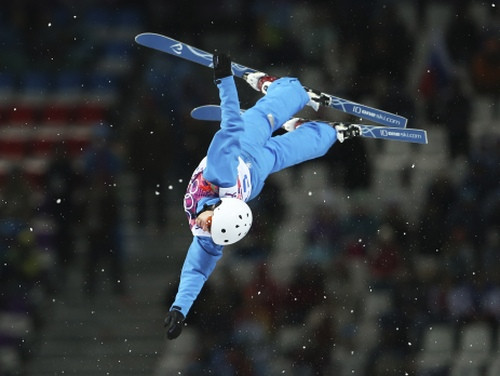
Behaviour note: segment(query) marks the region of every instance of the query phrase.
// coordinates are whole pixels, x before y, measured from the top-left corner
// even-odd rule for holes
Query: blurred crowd
[[[296,75],[311,87],[407,116],[412,127],[438,126],[446,133],[447,164],[462,163],[458,177],[445,169],[431,178],[417,212],[408,213],[392,202],[373,210],[360,204],[345,211],[321,204],[304,221],[302,254],[290,278],[283,281],[272,274],[272,260],[282,223],[293,211],[280,184],[269,184],[254,207],[257,215],[251,240],[225,254],[226,261],[208,283],[187,322],[200,336],[183,375],[233,375],[295,374],[300,375],[360,374],[375,375],[448,375],[448,368],[421,370],[416,359],[424,332],[435,323],[448,323],[458,330],[469,322],[486,321],[495,334],[500,326],[500,141],[499,122],[500,64],[500,19],[495,5],[470,1],[280,1],[168,2],[154,1],[89,1],[84,4],[56,0],[40,3],[18,1],[2,5],[0,29],[4,37],[0,76],[1,115],[0,260],[0,323],[0,367],[0,374],[6,374],[17,358],[28,359],[42,324],[39,313],[65,283],[67,271],[80,247],[84,260],[81,292],[90,298],[97,292],[97,266],[109,261],[107,283],[116,294],[125,294],[123,228],[118,180],[127,173],[136,181],[134,226],[162,231],[169,225],[165,210],[178,202],[168,202],[166,187],[173,178],[186,180],[205,151],[214,128],[197,126],[188,114],[194,106],[218,102],[210,71],[141,48],[133,44],[133,36],[142,31],[156,31],[207,50],[226,49],[240,63],[281,75]],[[374,172],[363,140],[333,149],[325,159],[328,165],[341,164],[348,173],[334,183],[348,191],[370,193]],[[36,135],[55,115],[42,110],[61,106],[70,112],[63,126],[71,130],[71,137],[60,137],[61,124],[50,124],[56,135],[48,148],[36,149],[31,141],[15,147],[10,134]],[[101,111],[82,120],[75,114],[82,105],[96,104]],[[259,95],[247,88],[240,92],[242,107],[252,104]],[[486,126],[474,127],[479,105],[486,103]],[[79,73],[76,86],[56,81],[64,72]],[[31,105],[37,117],[13,118]],[[248,279],[239,278],[241,264],[251,265]],[[33,72],[45,74],[28,92]],[[174,291],[168,290],[163,304],[168,304]],[[323,109],[314,116],[332,116]],[[85,136],[75,145],[74,134]]]

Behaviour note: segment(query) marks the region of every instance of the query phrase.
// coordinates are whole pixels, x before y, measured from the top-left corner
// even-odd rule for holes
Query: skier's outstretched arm
[[[223,188],[229,188],[235,186],[237,181],[237,167],[239,163],[238,159],[241,150],[240,139],[244,130],[244,123],[240,113],[240,107],[238,94],[231,69],[231,61],[227,55],[214,55],[214,76],[216,84],[219,90],[219,94],[221,106],[221,122],[219,131],[217,131],[208,149],[207,156],[207,166],[203,174],[204,178],[211,183]]]
[[[223,247],[214,244],[211,238],[195,236],[189,248],[182,268],[178,290],[175,299],[165,320],[165,325],[168,339],[176,339],[181,333],[184,320],[206,281],[214,269],[218,260],[221,258]]]
[[[203,174],[205,180],[219,187],[219,196],[224,197],[223,191],[230,192],[237,186],[239,157],[241,151],[240,140],[244,130],[244,124],[240,114],[239,99],[231,69],[231,61],[227,55],[214,55],[214,77],[219,90],[222,112],[221,128],[215,135],[209,147],[206,164]],[[181,333],[184,320],[206,281],[214,269],[222,254],[223,247],[215,244],[211,237],[205,236],[195,236],[190,246],[182,268],[179,286],[174,302],[165,320],[165,324],[168,339],[177,338]]]

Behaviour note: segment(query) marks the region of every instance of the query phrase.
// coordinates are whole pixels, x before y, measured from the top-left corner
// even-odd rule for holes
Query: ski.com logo
[[[381,135],[385,137],[389,137],[391,136],[408,138],[412,139],[418,139],[422,138],[422,136],[418,134],[403,131],[385,130],[381,130]]]
[[[372,111],[366,109],[359,106],[353,106],[353,113],[360,116],[361,117],[369,117],[373,119],[383,120],[384,121],[388,124],[398,124],[402,123],[398,120],[390,117],[384,114],[384,113]]]
[[[401,136],[400,132],[390,131],[386,130],[382,130],[381,133],[381,135],[386,137],[391,136]]]

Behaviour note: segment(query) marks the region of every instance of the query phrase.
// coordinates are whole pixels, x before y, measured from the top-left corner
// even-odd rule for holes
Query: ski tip
[[[134,39],[135,42],[139,44],[142,44],[140,43],[141,39],[142,39],[146,37],[152,33],[144,32],[143,33],[137,34]]]
[[[137,34],[134,38],[136,42],[141,39],[146,37],[155,36],[162,36],[161,34],[152,32],[144,32]]]

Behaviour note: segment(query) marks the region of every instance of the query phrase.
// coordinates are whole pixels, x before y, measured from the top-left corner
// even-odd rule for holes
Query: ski
[[[320,95],[320,104],[373,122],[387,126],[402,128],[406,128],[407,120],[405,117],[375,108],[354,102],[305,87],[306,90],[310,90]],[[213,54],[168,37],[160,34],[147,32],[137,35],[135,38],[136,43],[146,47],[170,54],[208,67],[212,67],[212,60]],[[255,69],[239,64],[232,62],[233,75],[242,78],[245,73],[257,72]]]
[[[362,132],[361,137],[398,141],[421,144],[428,144],[427,132],[421,129],[405,128],[399,128],[384,126],[377,126],[361,124],[357,124],[361,127]],[[195,119],[209,121],[221,121],[221,110],[219,105],[206,105],[204,106],[196,107],[191,112],[191,116]],[[242,114],[245,110],[241,110]]]

